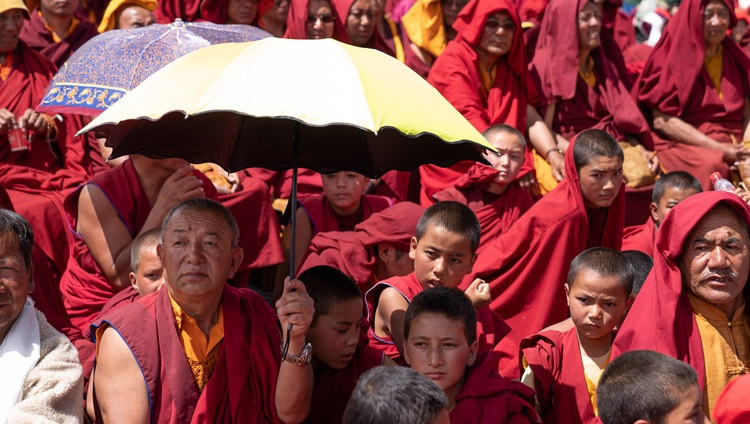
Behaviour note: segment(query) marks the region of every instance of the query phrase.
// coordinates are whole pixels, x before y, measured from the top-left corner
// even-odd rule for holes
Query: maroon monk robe
[[[320,232],[333,231],[352,231],[355,225],[371,216],[374,213],[384,210],[392,205],[391,200],[387,198],[373,195],[362,195],[360,206],[358,213],[362,213],[358,222],[350,222],[348,217],[340,217],[336,214],[323,193],[316,196],[308,196],[299,199],[299,206],[303,208],[309,217],[314,235]]]
[[[394,288],[410,303],[413,298],[424,289],[417,279],[414,271],[406,276],[392,277],[378,283],[371,289],[365,293],[365,305],[367,309],[367,320],[369,327],[367,333],[370,345],[383,352],[400,365],[406,365],[391,337],[381,337],[376,335],[374,329],[374,318],[382,291],[389,287]],[[479,352],[493,349],[499,342],[504,337],[509,333],[510,329],[502,318],[487,308],[481,308],[477,313],[477,339],[479,343]]]
[[[478,354],[475,364],[467,369],[465,379],[456,399],[456,404],[449,414],[451,423],[508,424],[537,423],[541,421],[534,409],[534,394],[533,390],[519,382],[501,377],[498,373],[499,354],[491,351],[486,351]]]
[[[377,366],[383,365],[384,357],[383,352],[367,345],[367,338],[362,336],[352,359],[344,369],[339,370],[330,368],[322,364],[318,368],[314,368],[315,378],[310,412],[303,423],[312,424],[317,423],[324,424],[341,422],[348,402],[359,378],[366,371]]]
[[[440,192],[435,195],[436,200],[441,201],[449,200],[459,202],[466,205],[476,214],[482,230],[479,247],[476,252],[481,252],[485,246],[501,234],[506,231],[534,204],[534,200],[530,194],[519,186],[515,181],[508,185],[505,191],[499,195],[492,195],[484,191],[488,184],[500,173],[493,168],[477,163],[472,166],[469,171],[457,180],[454,186]],[[497,197],[491,202],[486,201],[487,196]]]
[[[262,168],[248,168],[245,172],[254,177],[259,179],[268,185],[273,198],[289,199],[291,195],[292,183],[292,171],[273,171]],[[322,192],[322,183],[320,174],[312,170],[298,167],[297,192],[298,197],[310,195],[316,195]]]
[[[231,0],[202,0],[200,6],[200,19],[218,24],[228,24],[227,20],[228,18],[227,11]],[[258,19],[260,15],[258,10],[256,8],[256,16],[250,24],[250,25],[257,26]]]
[[[628,86],[619,75],[627,73],[621,53],[617,48],[607,50],[604,44],[590,52],[596,77],[596,85],[590,88],[579,75],[578,26],[578,13],[587,4],[589,0],[560,0],[550,4],[546,11],[535,53],[530,68],[530,75],[537,85],[542,113],[551,104],[556,104],[552,129],[567,139],[582,131],[589,129],[601,129],[622,142],[627,134],[636,138],[648,149],[654,149],[649,126],[628,91]],[[622,70],[617,69],[622,62]]]
[[[106,302],[116,294],[117,290],[112,286],[103,270],[99,267],[80,234],[76,233],[79,189],[69,195],[66,199],[65,205],[70,227],[73,233],[73,243],[67,268],[61,279],[60,285],[65,305],[72,323],[83,331],[89,326]],[[133,238],[141,229],[151,209],[151,205],[132,163],[129,159],[121,165],[94,178],[87,184],[93,184],[103,191]],[[216,192],[211,182],[199,172],[195,174],[203,180],[203,187],[207,198],[216,198]]]
[[[221,304],[224,316],[224,337],[217,364],[203,391],[199,392],[176,329],[174,314],[167,290],[160,290],[137,301],[114,311],[92,326],[92,330],[106,324],[117,330],[131,350],[144,376],[148,390],[151,422],[160,423],[240,423],[280,422],[276,413],[274,396],[280,363],[280,338],[274,313],[263,299],[252,291],[225,286]]]
[[[622,250],[635,250],[640,251],[653,258],[653,250],[655,242],[656,229],[653,221],[650,217],[644,224],[628,227],[625,228],[623,233]]]
[[[510,378],[518,378],[518,345],[521,339],[533,335],[548,326],[566,319],[568,315],[564,285],[571,260],[586,248],[600,246],[620,250],[624,220],[624,185],[609,208],[599,213],[603,216],[600,228],[594,228],[581,192],[579,179],[572,155],[575,141],[572,141],[565,158],[566,178],[553,190],[536,203],[506,232],[490,243],[478,257],[471,274],[465,277],[461,287],[466,288],[474,278],[481,278],[489,283],[493,299],[490,308],[507,322],[512,330],[495,349],[503,354],[501,361],[501,375]],[[591,231],[599,232],[598,243],[589,243]]]
[[[168,24],[174,22],[175,19],[179,18],[186,22],[192,22],[200,19],[200,6],[201,0],[159,0],[157,8],[153,12],[158,23],[163,24]]]
[[[444,52],[435,60],[427,80],[479,131],[484,132],[491,124],[506,123],[526,134],[526,107],[529,100],[535,101],[535,88],[528,78],[521,26],[515,7],[510,0],[481,1],[472,0],[462,10],[452,27],[458,32],[456,38],[448,44]],[[491,14],[504,11],[509,14],[518,29],[509,52],[496,62],[494,83],[488,92],[483,86],[478,64],[478,55],[474,48],[479,43],[486,19]],[[419,168],[422,186],[420,201],[424,207],[434,203],[433,194],[449,187],[472,166],[473,162],[463,161],[448,168],[426,165]],[[533,159],[531,149],[527,149],[524,165],[519,177],[533,171]]]
[[[411,42],[406,31],[400,22],[395,22],[385,15],[377,25],[373,38],[373,47],[378,50],[400,60],[407,66],[422,77],[426,79],[430,70],[430,66],[423,62],[411,47]],[[403,58],[398,57],[399,49],[403,54]]]
[[[409,252],[411,238],[415,236],[417,223],[425,208],[410,202],[403,202],[373,214],[367,219],[355,226],[354,231],[335,231],[319,233],[312,239],[307,253],[300,266],[299,273],[315,266],[326,265],[339,269],[355,281],[363,294],[370,289],[374,283],[377,259],[377,246],[381,243],[387,244],[403,252]]]
[[[575,327],[563,333],[553,330],[545,331],[521,341],[520,348],[534,374],[536,392],[542,406],[542,414],[545,423],[588,424],[596,424],[597,420],[590,399],[585,376],[576,328]]]
[[[138,300],[140,296],[138,292],[134,287],[130,286],[117,293],[105,303],[101,310],[98,314],[94,321],[99,320],[113,311],[122,307],[130,304]],[[96,336],[90,333],[90,326],[89,328],[83,329],[85,337],[91,339]]]
[[[732,143],[731,134],[737,140],[742,140],[744,130],[743,123],[745,101],[750,95],[750,59],[730,37],[725,37],[721,44],[723,51],[723,67],[721,87],[722,99],[704,68],[705,51],[702,19],[703,9],[709,0],[686,0],[665,28],[663,33],[633,89],[640,107],[647,110],[658,110],[666,114],[673,115],[692,125],[718,142]],[[693,146],[657,137],[654,142],[662,167],[667,172],[681,170],[690,172],[702,183],[704,191],[710,189],[709,174],[718,171],[728,178],[729,174],[728,164],[724,163],[721,151]],[[728,0],[722,0],[730,12],[732,28],[736,23],[733,4]]]
[[[55,64],[58,68],[62,66],[69,57],[80,47],[86,42],[98,34],[97,28],[91,23],[85,20],[80,20],[72,32],[59,42],[55,42],[53,36],[39,10],[40,9],[36,9],[30,13],[30,20],[26,22],[19,37],[32,48],[46,57]]]
[[[698,193],[687,198],[673,208],[660,225],[656,238],[654,266],[631,308],[615,340],[612,351],[612,359],[627,351],[642,349],[651,350],[666,354],[689,364],[697,371],[701,388],[705,382],[705,366],[702,344],[694,313],[683,284],[683,280],[679,267],[679,262],[684,252],[684,245],[693,229],[700,220],[720,204],[728,205],[746,222],[750,222],[750,209],[739,197],[731,193],[710,191]],[[743,293],[746,305],[750,304],[750,285],[746,285]],[[747,306],[744,311],[748,314]]]

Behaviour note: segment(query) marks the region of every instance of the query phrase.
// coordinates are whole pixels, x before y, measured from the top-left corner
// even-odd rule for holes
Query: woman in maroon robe
[[[747,100],[750,95],[750,59],[731,38],[726,37],[727,30],[737,24],[732,2],[728,0],[686,0],[667,26],[643,70],[633,90],[640,107],[653,116],[653,126],[660,135],[654,141],[663,169],[668,172],[679,170],[690,172],[700,181],[706,191],[710,186],[709,175],[716,170],[728,178],[730,164],[749,155],[750,153],[739,141],[750,139],[750,133],[746,124],[748,117]]]
[[[530,65],[530,74],[538,87],[541,112],[558,139],[558,146],[567,146],[568,141],[576,134],[587,129],[601,129],[620,141],[627,141],[634,146],[645,160],[639,162],[644,166],[652,157],[652,140],[648,123],[629,94],[627,84],[620,78],[620,74],[627,74],[621,52],[616,48],[607,48],[603,40],[610,37],[604,34],[602,15],[594,2],[587,0],[559,0],[551,3],[545,13],[534,57]],[[644,185],[649,185],[654,179],[648,179]],[[629,176],[631,181],[635,181],[635,176]]]

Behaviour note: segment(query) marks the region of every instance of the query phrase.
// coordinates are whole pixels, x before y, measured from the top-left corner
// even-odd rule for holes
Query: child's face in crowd
[[[361,299],[357,298],[338,302],[330,306],[330,311],[326,314],[319,316],[314,325],[309,328],[306,334],[307,338],[313,347],[314,364],[322,364],[334,369],[344,369],[352,359],[358,344],[363,317],[363,304]]]
[[[429,224],[422,238],[418,242],[416,237],[412,238],[409,255],[414,261],[414,267],[417,279],[424,289],[437,286],[456,287],[461,283],[463,277],[471,272],[476,256],[471,250],[471,243],[468,237],[452,232],[440,226]]]
[[[368,184],[368,178],[360,174],[349,172],[338,172],[333,174],[321,175],[322,181],[323,191],[328,201],[332,206],[335,212],[343,216],[350,215],[356,212],[359,207],[361,199]]]
[[[582,194],[585,202],[587,206],[597,208],[609,207],[612,203],[619,192],[623,182],[622,160],[617,157],[596,156],[590,161],[588,165],[582,166],[579,171],[579,177]]]
[[[598,340],[604,337],[609,337],[632,301],[632,297],[627,294],[620,280],[616,277],[603,277],[591,270],[583,269],[575,278],[571,288],[567,283],[565,286],[568,304],[572,320],[577,329],[579,337],[591,340]]]
[[[130,279],[133,286],[138,292],[140,296],[144,296],[158,290],[164,282],[163,275],[163,267],[156,250],[156,246],[151,246],[150,248],[142,249],[140,253],[140,259],[138,269],[134,272],[130,272]]]
[[[700,387],[696,384],[683,393],[682,400],[679,405],[669,412],[663,421],[664,424],[709,424],[710,422],[703,412],[702,405],[703,396]]]
[[[427,312],[414,317],[411,322],[409,336],[404,345],[404,358],[411,368],[425,375],[437,384],[450,398],[454,398],[460,390],[463,383],[466,367],[473,365],[476,359],[478,342],[468,344],[463,322],[451,319],[441,314]]]

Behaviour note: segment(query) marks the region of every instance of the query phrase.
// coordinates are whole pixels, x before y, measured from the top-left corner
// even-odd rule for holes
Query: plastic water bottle
[[[735,186],[729,181],[723,178],[719,172],[715,172],[710,175],[710,180],[713,185],[715,191],[721,191],[734,192]]]

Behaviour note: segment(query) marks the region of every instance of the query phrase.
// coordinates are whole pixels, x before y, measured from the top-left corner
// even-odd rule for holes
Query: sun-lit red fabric
[[[750,59],[730,37],[725,37],[722,43],[724,61],[720,97],[704,67],[704,40],[702,20],[702,12],[709,0],[685,0],[667,26],[649,58],[633,90],[640,107],[646,110],[658,110],[666,114],[678,117],[718,142],[731,144],[733,135],[736,140],[742,140],[744,128],[743,123],[746,98],[750,97]],[[675,142],[657,137],[655,143],[663,169],[668,172],[680,170],[688,171],[698,179],[706,190],[711,187],[707,177],[716,170],[728,178],[729,170],[720,151]],[[732,28],[736,22],[732,1],[722,0],[730,12]]]
[[[469,171],[458,179],[454,186],[437,193],[434,197],[439,201],[450,200],[459,202],[468,206],[476,215],[482,229],[479,248],[476,252],[481,252],[487,244],[506,231],[534,204],[534,199],[528,192],[520,187],[515,181],[508,185],[505,191],[494,202],[487,204],[484,199],[483,191],[487,186],[498,174],[497,170],[482,164],[474,164]]]
[[[30,20],[25,23],[19,37],[33,49],[39,52],[46,57],[59,68],[63,65],[68,58],[81,46],[90,39],[99,34],[97,28],[92,24],[85,20],[81,20],[71,34],[59,42],[55,42],[51,33],[44,19],[36,9],[30,13]]]
[[[528,103],[535,103],[536,90],[527,75],[526,61],[520,21],[513,2],[506,0],[472,0],[462,10],[452,27],[458,32],[456,38],[448,44],[444,52],[437,58],[430,71],[428,80],[478,131],[483,132],[491,125],[502,123],[510,125],[522,132],[526,133],[526,107]],[[496,62],[494,83],[488,93],[483,87],[478,65],[478,55],[474,47],[479,43],[487,17],[497,12],[506,12],[517,26],[510,51]],[[422,187],[420,201],[425,207],[435,202],[432,195],[450,186],[473,165],[464,161],[447,168],[428,165],[420,167],[420,172]],[[527,149],[525,160],[519,177],[533,171],[533,159],[531,149]]]
[[[308,0],[290,0],[287,18],[287,23],[284,38],[293,39],[307,39],[306,26],[306,21],[308,13]]]
[[[745,375],[737,378],[728,383],[717,400],[713,415],[715,424],[742,424],[750,422],[750,407],[747,401],[747,394],[750,393],[750,375]]]
[[[690,364],[699,374],[699,383],[704,387],[705,373],[705,362],[700,335],[694,313],[683,285],[683,281],[678,262],[684,251],[685,244],[691,232],[700,220],[721,204],[729,206],[746,222],[750,222],[750,207],[733,193],[710,191],[692,195],[673,208],[660,225],[656,238],[654,257],[654,266],[637,297],[616,337],[612,352],[612,359],[627,351],[642,349],[647,349],[663,353]],[[744,290],[745,303],[750,305],[750,284]]]
[[[200,19],[200,6],[201,0],[159,0],[158,6],[154,12],[157,22],[161,24],[168,24],[173,22],[178,18],[179,18],[186,22],[192,22]]]
[[[589,0],[559,0],[551,3],[546,10],[534,56],[530,66],[530,74],[536,83],[539,92],[540,104],[543,110],[548,104],[557,103],[552,129],[567,138],[587,129],[601,129],[619,140],[624,140],[626,135],[636,136],[648,149],[654,149],[649,126],[629,92],[629,86],[621,80],[620,74],[627,74],[627,69],[618,70],[619,63],[625,64],[619,49],[607,49],[603,39],[607,38],[602,28],[602,45],[590,53],[595,62],[596,86],[590,88],[579,75],[579,56],[578,13],[588,4]],[[619,57],[613,61],[613,56]]]
[[[499,356],[496,352],[487,351],[479,353],[474,365],[467,368],[465,379],[461,388],[456,397],[456,404],[449,414],[452,423],[500,424],[523,423],[535,423],[540,421],[533,406],[534,402],[534,391],[522,383],[504,378],[498,372],[498,365]]]
[[[653,250],[655,242],[656,230],[653,220],[649,218],[644,224],[628,227],[625,228],[623,234],[622,250],[636,250],[644,253],[653,258]]]
[[[542,414],[546,423],[593,424],[598,423],[589,396],[576,329],[575,327],[563,333],[553,330],[545,331],[523,340],[520,345],[521,353],[526,359],[534,374],[537,395],[542,405]]]
[[[384,243],[390,245],[403,252],[408,252],[411,238],[415,236],[417,223],[425,208],[410,202],[402,202],[374,214],[354,227],[354,231],[340,231],[322,232],[313,237],[306,255],[299,269],[299,273],[309,268],[320,265],[327,265],[337,268],[353,279],[364,294],[372,285],[377,262],[376,255],[377,244]]]
[[[321,232],[334,231],[350,231],[354,228],[340,228],[340,224],[336,214],[325,196],[322,194],[315,196],[307,196],[299,199],[299,206],[304,209],[310,219],[312,225],[313,235]],[[381,211],[391,206],[392,204],[391,200],[382,196],[368,195],[363,195],[361,199],[360,208],[362,215],[362,222],[373,214]]]
[[[200,18],[203,20],[219,24],[227,24],[227,12],[230,0],[203,0],[200,5]],[[251,23],[251,25],[257,25],[258,19],[260,15],[260,11],[256,8],[256,16]]]
[[[341,42],[350,44],[350,40],[346,30],[346,23],[349,11],[356,0],[329,0],[332,7],[335,18],[335,28],[333,38]]]
[[[495,349],[503,354],[501,361],[501,373],[508,378],[520,378],[518,367],[518,347],[521,339],[533,335],[548,326],[566,319],[568,315],[564,285],[571,261],[586,248],[600,246],[620,250],[625,214],[624,184],[608,209],[602,213],[604,221],[600,238],[593,243],[588,241],[591,237],[591,219],[580,188],[579,178],[573,159],[574,139],[565,156],[566,178],[551,192],[546,195],[533,206],[507,231],[490,243],[478,257],[471,274],[464,279],[461,287],[466,288],[476,276],[489,282],[493,299],[490,308],[510,325],[511,331]]]

